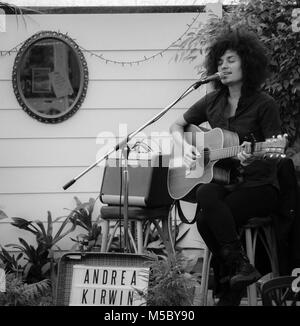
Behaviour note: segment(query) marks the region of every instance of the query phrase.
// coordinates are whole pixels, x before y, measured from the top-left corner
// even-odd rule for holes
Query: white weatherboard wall
[[[136,129],[180,96],[197,78],[196,72],[191,63],[173,61],[176,51],[173,49],[154,59],[137,65],[127,66],[108,64],[96,57],[84,52],[89,71],[89,82],[87,96],[82,106],[77,113],[68,120],[58,124],[47,124],[39,122],[28,115],[20,108],[13,92],[11,76],[16,53],[0,58],[0,208],[10,217],[17,216],[29,219],[47,220],[47,210],[51,211],[53,218],[67,214],[66,208],[71,209],[75,207],[74,195],[82,201],[87,201],[90,197],[97,198],[101,184],[102,168],[97,166],[64,192],[62,186],[94,162],[106,132],[111,133],[118,137],[119,124],[126,124],[129,132]],[[25,16],[26,27],[21,17],[7,16],[6,32],[0,34],[0,50],[8,50],[23,42],[37,32],[44,30],[58,31],[66,33],[84,49],[91,50],[113,60],[129,61],[137,60],[156,53],[166,48],[185,31],[197,13],[132,13],[128,14],[81,14],[41,15]],[[169,125],[202,95],[203,89],[195,91],[179,103],[160,120],[144,131],[149,135],[151,131],[168,131]],[[28,234],[10,225],[11,219],[0,220],[0,245],[16,242],[19,236],[31,241]],[[72,244],[68,237],[58,244],[65,249],[69,249]],[[206,14],[200,14],[199,19],[206,19]]]

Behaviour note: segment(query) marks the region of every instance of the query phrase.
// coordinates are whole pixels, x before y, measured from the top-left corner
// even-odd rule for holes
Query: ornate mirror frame
[[[71,117],[80,107],[85,99],[88,83],[88,69],[86,61],[82,52],[77,44],[68,36],[59,32],[49,31],[42,31],[35,34],[25,41],[25,42],[19,50],[14,61],[12,77],[13,89],[16,97],[23,110],[31,116],[41,122],[48,123],[59,123]],[[51,116],[39,112],[30,106],[23,93],[21,85],[21,75],[22,61],[25,57],[31,46],[40,41],[46,39],[51,39],[63,42],[73,50],[73,53],[76,57],[80,74],[79,90],[73,102],[65,112]]]

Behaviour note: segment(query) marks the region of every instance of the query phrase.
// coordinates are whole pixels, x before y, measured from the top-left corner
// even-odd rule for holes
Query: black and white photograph
[[[98,321],[144,322],[151,321],[200,321],[203,316],[216,316],[220,312],[249,314],[249,306],[257,312],[279,306],[300,307],[300,0],[10,0],[0,4],[0,306],[55,307],[96,309]]]

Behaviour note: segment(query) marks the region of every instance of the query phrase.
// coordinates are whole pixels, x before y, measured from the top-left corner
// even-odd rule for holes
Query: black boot
[[[256,270],[254,266],[250,264],[249,260],[244,251],[241,245],[240,241],[235,241],[234,243],[228,244],[222,247],[221,252],[222,258],[224,259],[224,263],[231,269],[230,274],[231,274],[230,281],[230,286],[232,290],[241,290],[251,284],[255,282],[260,278],[261,278],[261,274]]]
[[[230,270],[224,263],[222,258],[215,255],[214,254],[211,261],[211,265],[214,271],[213,297],[217,299],[217,302],[213,305],[218,306],[239,306],[242,297],[243,297],[245,290],[232,290],[230,286]]]
[[[220,295],[219,300],[215,305],[216,306],[239,306],[242,298],[245,294],[245,288],[239,289],[232,289],[230,286],[230,284],[228,284],[228,289],[225,291]]]
[[[218,283],[218,287],[215,292],[215,297],[219,299],[215,305],[216,306],[239,306],[241,301],[242,297],[246,295],[246,289],[232,289],[230,285],[230,282],[231,276],[229,273],[229,268],[223,265],[225,265],[224,263],[219,263],[219,267]]]

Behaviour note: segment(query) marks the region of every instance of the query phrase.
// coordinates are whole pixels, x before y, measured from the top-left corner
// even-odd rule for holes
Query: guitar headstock
[[[264,147],[264,158],[283,158],[287,155],[284,154],[288,143],[288,136],[289,135],[285,134],[283,135],[273,136],[273,137],[266,140],[263,147]]]

